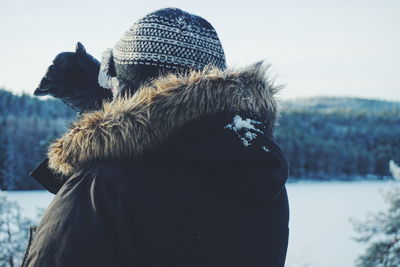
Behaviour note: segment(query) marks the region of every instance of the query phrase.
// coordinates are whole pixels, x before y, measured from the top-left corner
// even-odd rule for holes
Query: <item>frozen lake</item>
[[[394,187],[400,187],[400,183],[386,182],[304,182],[287,184],[290,204],[290,236],[287,260],[287,267],[340,267],[354,266],[353,262],[359,254],[363,252],[364,246],[352,240],[356,235],[348,218],[365,219],[368,212],[374,212],[385,210],[387,206],[384,202],[381,192],[385,192]],[[23,207],[24,215],[32,217],[36,216],[37,211],[36,207],[45,208],[51,201],[54,195],[41,191],[30,191],[26,192],[8,192],[8,199],[16,201]]]

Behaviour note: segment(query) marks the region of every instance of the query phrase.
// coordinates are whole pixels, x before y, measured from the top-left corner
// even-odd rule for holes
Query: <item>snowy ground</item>
[[[302,182],[304,183],[291,184],[287,185],[289,197],[291,214],[290,225],[290,236],[287,260],[287,267],[351,267],[357,255],[363,252],[363,246],[352,240],[355,235],[349,217],[364,219],[367,213],[387,209],[380,192],[386,191],[393,187],[400,187],[400,183],[382,182]],[[17,201],[24,208],[24,215],[31,217],[36,216],[36,207],[46,207],[53,198],[52,194],[39,191],[31,191],[29,192],[8,192],[8,199]]]
[[[328,182],[322,183],[309,182],[311,183],[289,184],[288,187],[291,215],[290,222],[290,234],[287,263],[287,267],[341,267],[354,266],[354,261],[360,253],[364,252],[365,246],[354,241],[352,237],[357,236],[349,220],[351,218],[365,219],[368,212],[385,211],[387,206],[382,197],[382,192],[386,192],[393,187],[400,187],[400,183],[384,182]]]

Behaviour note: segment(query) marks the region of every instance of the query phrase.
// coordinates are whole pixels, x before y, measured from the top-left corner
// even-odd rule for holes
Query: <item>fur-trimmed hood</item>
[[[222,113],[247,112],[263,116],[268,123],[268,131],[272,132],[277,115],[277,106],[274,96],[278,89],[273,84],[266,75],[268,67],[260,63],[238,70],[229,69],[224,71],[214,68],[207,68],[202,71],[194,71],[184,75],[168,75],[157,79],[139,89],[133,96],[124,98],[120,97],[109,103],[105,103],[101,110],[85,114],[72,124],[67,132],[50,146],[48,154],[49,158],[49,167],[59,174],[69,175],[76,169],[93,160],[108,159],[123,159],[140,156],[145,152],[150,151],[167,140],[172,132],[183,127],[187,123]]]

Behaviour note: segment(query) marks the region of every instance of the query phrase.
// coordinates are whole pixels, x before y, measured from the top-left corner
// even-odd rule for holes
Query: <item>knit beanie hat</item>
[[[210,23],[201,17],[191,14],[176,8],[165,8],[149,14],[139,20],[125,33],[120,41],[115,45],[114,49],[109,49],[104,52],[99,77],[99,82],[102,87],[107,88],[118,88],[118,80],[122,80],[135,83],[139,73],[149,72],[149,77],[154,76],[155,70],[160,69],[171,72],[194,70],[200,70],[209,64],[221,69],[226,69],[226,62],[224,52],[221,44],[216,32]]]

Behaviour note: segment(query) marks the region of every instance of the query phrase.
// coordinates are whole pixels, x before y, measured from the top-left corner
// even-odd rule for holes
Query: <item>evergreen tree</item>
[[[356,232],[358,232],[360,236],[355,240],[369,245],[365,253],[358,258],[355,265],[362,267],[396,267],[400,266],[400,188],[395,188],[395,189],[385,194],[385,198],[389,205],[389,209],[385,212],[380,212],[374,215],[370,215],[367,221],[362,222],[358,221],[353,221]]]
[[[28,244],[29,227],[32,223],[32,221],[21,216],[21,209],[17,203],[15,202],[8,201],[6,195],[0,191],[0,267],[12,267],[20,265],[26,248]]]

